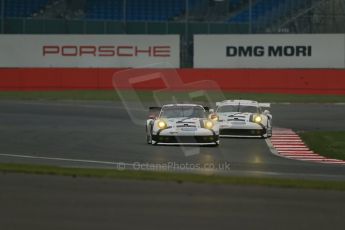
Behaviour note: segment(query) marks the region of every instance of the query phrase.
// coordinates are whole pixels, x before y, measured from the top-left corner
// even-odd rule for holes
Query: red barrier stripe
[[[139,76],[157,75],[159,79],[149,80],[145,80],[132,85],[125,81],[120,82],[115,89],[144,89],[149,90],[154,89],[185,90],[204,89],[206,90],[219,89],[226,91],[252,92],[261,93],[281,93],[304,94],[338,94],[345,95],[345,70],[335,69],[312,70],[312,69],[248,69],[142,69],[131,69],[126,72],[122,69],[114,68],[2,68],[0,71],[0,90],[55,90],[78,89],[114,89],[113,82],[113,75],[118,79],[127,75],[129,78]],[[171,84],[166,87],[166,80]]]

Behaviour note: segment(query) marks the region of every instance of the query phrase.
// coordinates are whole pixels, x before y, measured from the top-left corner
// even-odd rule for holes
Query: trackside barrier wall
[[[117,84],[116,89],[130,89],[151,90],[168,88],[172,90],[192,90],[199,89],[212,90],[214,85],[218,85],[220,89],[228,91],[277,93],[316,94],[345,94],[345,59],[344,55],[345,35],[332,35],[330,39],[325,37],[321,40],[302,36],[296,40],[285,35],[274,44],[268,41],[276,40],[268,37],[262,38],[254,36],[252,43],[248,43],[248,38],[231,40],[232,35],[224,42],[218,42],[215,38],[212,43],[207,44],[208,53],[201,54],[207,49],[195,50],[195,56],[203,59],[199,67],[200,60],[195,60],[196,69],[179,69],[180,45],[178,35],[34,35],[0,35],[0,90],[62,90],[113,89],[113,75],[117,76],[128,67],[134,67],[136,74],[146,76],[156,73],[174,81],[183,83],[166,86],[162,79],[146,80],[130,84]],[[270,45],[275,47],[273,53],[290,53],[294,46],[302,56],[289,56],[265,58]],[[243,55],[255,55],[251,57],[246,56],[236,57],[237,62],[233,63],[232,58],[224,57],[227,53],[231,55],[236,50],[225,46],[233,46],[238,48],[241,44],[246,46],[239,51]],[[191,84],[204,80],[211,80],[215,82],[213,85]],[[164,69],[152,69],[153,66],[163,66],[159,63],[167,63],[172,68]],[[214,53],[219,47],[223,48],[220,52]],[[257,63],[262,63],[256,68]]]
[[[144,76],[151,74],[156,73],[177,81],[181,81],[186,84],[167,86],[172,90],[196,90],[202,88],[193,88],[193,84],[187,83],[196,83],[203,80],[213,80],[223,91],[254,92],[277,93],[306,94],[337,94],[345,95],[345,70],[326,69],[314,70],[302,70],[280,69],[274,70],[252,69],[241,69],[237,70],[225,69],[136,69],[136,74]],[[0,71],[0,90],[88,90],[103,89],[110,90],[114,89],[113,85],[112,78],[125,69],[113,68],[2,68]],[[156,79],[130,84],[123,83],[117,85],[116,89],[128,89],[149,90],[162,89],[167,88],[162,79]],[[209,85],[203,85],[203,90],[213,90]]]

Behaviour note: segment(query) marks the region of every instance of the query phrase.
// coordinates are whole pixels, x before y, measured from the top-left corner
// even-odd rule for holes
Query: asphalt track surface
[[[334,191],[277,188],[250,186],[217,185],[186,183],[115,180],[94,178],[79,178],[56,176],[30,175],[10,173],[1,173],[0,178],[0,229],[59,229],[209,229],[345,229],[344,192]],[[334,180],[345,180],[345,166],[309,163],[286,159],[272,154],[263,139],[224,139],[218,148],[206,147],[201,148],[165,146],[150,146],[145,143],[144,121],[147,114],[137,105],[132,105],[132,114],[138,118],[134,123],[125,109],[120,103],[99,102],[0,102],[0,162],[33,163],[78,167],[90,167],[111,168],[124,167],[133,167],[133,162],[140,162],[142,166],[170,162],[180,166],[172,170],[181,171],[184,165],[223,165],[230,164],[230,168],[215,170],[204,167],[192,172],[205,173],[217,173],[229,175],[241,175]],[[345,111],[345,105],[273,105],[272,110],[275,126],[303,130],[344,130],[343,115]]]
[[[261,229],[265,230],[274,229],[287,230],[294,229],[324,229],[341,230],[345,229],[345,209],[344,205],[345,199],[344,192],[334,191],[273,188],[250,186],[209,185],[203,184],[141,181],[127,181],[93,178],[80,178],[15,174],[0,174],[0,228],[5,230],[20,229],[36,230],[87,229],[175,229]]]
[[[128,111],[121,103],[111,102],[41,102],[1,101],[0,106],[0,162],[32,163],[49,164],[62,166],[83,167],[129,168],[155,170],[162,170],[162,166],[174,171],[196,171],[200,173],[217,173],[230,175],[261,176],[334,180],[345,180],[345,167],[341,165],[331,165],[299,161],[283,158],[272,154],[264,139],[244,139],[234,138],[221,140],[221,144],[218,148],[210,147],[151,146],[145,143],[145,130],[144,126],[147,113],[138,105],[128,103],[132,115],[136,117],[135,121],[130,118]],[[345,130],[344,116],[345,112],[345,105],[339,104],[273,104],[271,109],[275,127],[291,128],[296,131],[307,130]]]

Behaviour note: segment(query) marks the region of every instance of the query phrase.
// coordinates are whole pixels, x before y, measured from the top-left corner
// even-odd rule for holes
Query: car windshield
[[[258,107],[254,106],[240,106],[239,108],[239,112],[246,113],[258,113],[259,111],[258,112]]]
[[[236,105],[226,105],[218,107],[217,112],[221,113],[234,112],[238,112],[238,106]]]
[[[182,118],[186,117],[197,118],[205,118],[206,116],[205,111],[202,107],[196,106],[166,106],[168,107],[163,107],[160,117],[165,118]]]
[[[259,111],[258,107],[256,106],[238,105],[224,105],[219,107],[218,106],[217,112],[220,113],[241,112],[239,113],[258,113]]]

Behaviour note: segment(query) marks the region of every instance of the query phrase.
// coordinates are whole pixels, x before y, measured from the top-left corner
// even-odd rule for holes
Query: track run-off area
[[[2,101],[0,113],[1,126],[0,162],[5,163],[11,162],[18,163],[33,163],[63,166],[128,169],[183,171],[202,173],[215,173],[229,175],[260,176],[337,180],[345,180],[345,166],[334,159],[325,164],[325,159],[313,153],[299,141],[294,131],[317,130],[345,130],[345,125],[342,121],[345,113],[345,105],[341,104],[273,104],[271,109],[275,129],[275,133],[272,139],[230,138],[223,138],[219,147],[153,146],[145,144],[145,119],[148,113],[133,105],[130,112],[135,112],[137,117],[142,117],[142,125],[140,120],[133,121],[128,112],[128,107],[116,102],[92,102],[60,101],[56,102],[38,101]],[[281,135],[287,135],[295,142],[291,147],[288,138]]]

